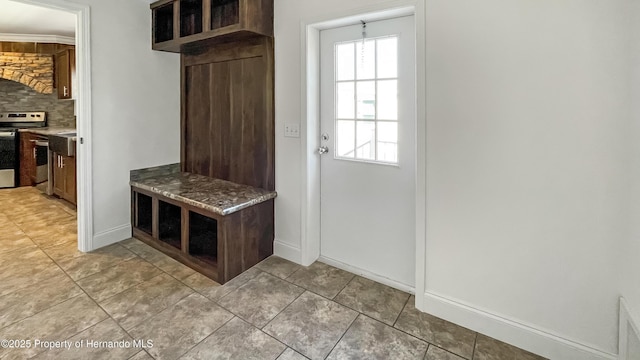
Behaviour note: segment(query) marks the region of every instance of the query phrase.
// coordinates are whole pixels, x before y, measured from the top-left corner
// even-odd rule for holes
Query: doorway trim
[[[76,145],[82,148],[76,153],[77,159],[77,188],[78,194],[77,199],[78,249],[83,252],[87,252],[93,249],[93,216],[92,193],[92,164],[91,97],[91,72],[90,39],[90,5],[73,3],[62,0],[13,0],[17,2],[69,12],[76,15],[76,61],[77,85],[78,89],[75,101],[77,120],[76,127],[79,140]]]
[[[414,288],[404,289],[416,294],[416,304],[421,311],[425,291],[426,249],[426,102],[426,18],[424,1],[416,0],[397,0],[372,5],[367,7],[345,10],[324,17],[304,19],[301,24],[301,153],[307,155],[301,157],[302,180],[301,209],[301,264],[307,266],[320,258],[320,224],[321,220],[320,205],[320,160],[315,151],[319,143],[320,105],[320,30],[347,25],[359,24],[361,20],[372,21],[401,16],[413,15],[415,19],[416,39],[416,165],[416,222],[416,282]],[[368,274],[358,269],[350,268],[350,271],[371,277],[372,274]],[[396,285],[382,279],[376,278],[380,282]],[[333,264],[345,268],[344,264]]]

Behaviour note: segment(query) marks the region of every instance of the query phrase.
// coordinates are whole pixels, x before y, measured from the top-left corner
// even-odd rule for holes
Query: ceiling
[[[75,37],[75,15],[64,11],[56,10],[8,0],[0,0],[0,35],[38,35],[68,37]]]

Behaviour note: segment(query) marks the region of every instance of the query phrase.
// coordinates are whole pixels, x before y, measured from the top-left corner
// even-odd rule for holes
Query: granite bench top
[[[130,186],[144,190],[224,216],[277,197],[276,192],[191,173],[180,172],[179,163],[163,166],[131,171]]]

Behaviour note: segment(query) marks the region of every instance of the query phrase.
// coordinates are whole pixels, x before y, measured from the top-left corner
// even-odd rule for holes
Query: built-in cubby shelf
[[[181,52],[188,51],[201,45],[206,46],[217,41],[233,39],[240,39],[256,35],[273,36],[273,0],[161,0],[151,4],[153,24],[153,49],[172,52]]]
[[[275,192],[194,174],[177,172],[161,173],[166,169],[160,169],[160,175],[131,179],[133,236],[222,284],[241,273],[273,253],[273,211]]]
[[[152,234],[152,197],[143,194],[138,193],[133,197],[134,205],[134,227],[138,228],[141,231],[148,234]]]
[[[176,248],[177,249],[181,249],[181,207],[163,201],[159,201],[158,206],[158,239],[163,242]]]

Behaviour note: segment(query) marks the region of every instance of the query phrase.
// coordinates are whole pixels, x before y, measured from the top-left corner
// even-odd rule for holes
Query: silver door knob
[[[327,146],[320,146],[318,149],[318,153],[322,155],[323,154],[329,153],[328,152],[329,150]]]

